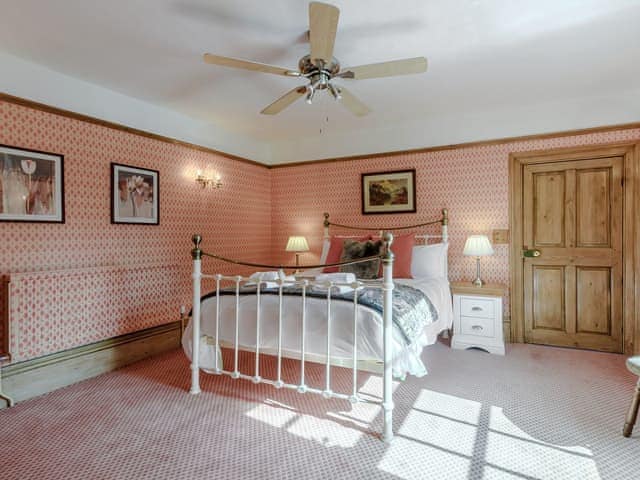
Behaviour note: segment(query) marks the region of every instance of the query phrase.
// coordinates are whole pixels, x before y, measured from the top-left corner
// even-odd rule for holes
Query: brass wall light
[[[195,180],[203,189],[208,187],[213,188],[217,188],[215,189],[221,188],[222,184],[221,178],[218,173],[215,177],[209,177],[204,174],[202,170],[197,170]]]

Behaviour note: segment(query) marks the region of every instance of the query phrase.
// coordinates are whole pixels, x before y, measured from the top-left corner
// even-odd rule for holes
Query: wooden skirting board
[[[18,402],[91,378],[163,352],[179,348],[181,335],[180,321],[171,323],[116,337],[31,360],[8,365],[2,368],[2,385],[4,392]],[[5,408],[5,404],[0,400],[0,409]]]

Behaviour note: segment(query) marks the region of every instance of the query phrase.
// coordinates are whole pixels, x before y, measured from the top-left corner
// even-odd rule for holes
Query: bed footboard
[[[201,279],[213,279],[216,283],[216,295],[215,330],[214,339],[216,353],[222,344],[219,337],[220,317],[220,289],[222,281],[231,282],[235,287],[236,316],[233,349],[233,369],[226,371],[215,354],[214,373],[228,376],[234,379],[244,379],[256,384],[263,383],[278,388],[294,389],[300,393],[311,393],[320,395],[327,399],[337,398],[347,400],[353,403],[362,402],[376,403],[382,406],[384,418],[382,438],[386,443],[393,439],[392,416],[393,409],[392,388],[393,330],[392,315],[393,273],[393,255],[391,248],[393,237],[391,233],[385,233],[383,237],[383,251],[381,255],[348,262],[341,262],[343,265],[381,259],[383,271],[383,282],[366,283],[366,288],[380,288],[383,292],[383,389],[381,402],[360,397],[358,393],[358,352],[357,347],[358,311],[359,305],[355,293],[353,301],[353,355],[351,360],[352,376],[352,390],[348,392],[333,392],[331,377],[332,356],[331,352],[332,322],[331,308],[333,287],[348,287],[356,291],[365,287],[365,283],[357,281],[349,283],[333,282],[316,282],[312,280],[290,281],[281,279],[277,280],[279,301],[278,322],[278,333],[276,357],[277,365],[275,378],[263,378],[260,373],[259,357],[260,353],[261,302],[260,287],[263,281],[257,281],[256,298],[257,304],[255,362],[253,376],[242,373],[238,370],[239,347],[239,304],[241,284],[252,279],[240,276],[210,275],[202,273],[202,256],[208,256],[226,261],[231,260],[203,252],[200,246],[202,239],[200,235],[194,235],[192,239],[194,246],[191,252],[193,263],[192,345],[191,380],[190,393],[195,395],[201,392],[199,379],[200,367],[199,363],[201,335]],[[307,320],[306,315],[306,302],[308,289],[314,286],[319,286],[327,290],[326,315],[327,320],[324,388],[312,388],[305,383],[305,366],[306,348],[305,341]],[[300,384],[285,383],[282,379],[282,362],[283,294],[283,287],[294,284],[302,289],[302,305],[300,344]],[[231,261],[237,264],[273,268],[273,266]],[[278,268],[291,268],[288,266],[278,266]]]
[[[194,235],[192,239],[194,247],[191,251],[193,262],[192,353],[190,394],[200,394],[199,374],[200,368],[199,364],[201,333],[201,282],[204,277],[216,280],[215,345],[215,373],[253,382],[269,384],[277,388],[287,388],[296,390],[301,393],[312,393],[321,395],[327,399],[338,398],[356,402],[365,401],[382,405],[384,425],[381,437],[387,443],[393,439],[392,415],[394,410],[392,383],[393,337],[393,269],[394,257],[391,247],[394,238],[390,231],[409,230],[437,225],[441,227],[440,235],[420,235],[426,243],[430,238],[439,237],[444,242],[448,242],[448,210],[444,208],[439,219],[413,225],[384,228],[362,227],[338,224],[329,220],[329,213],[324,213],[324,239],[329,239],[329,226],[345,229],[369,231],[374,230],[380,231],[383,247],[382,254],[351,261],[318,265],[306,265],[305,269],[332,266],[341,266],[375,260],[382,261],[383,280],[365,284],[367,288],[379,288],[383,291],[382,322],[383,355],[382,362],[383,390],[381,402],[362,398],[358,394],[357,382],[358,374],[357,330],[358,326],[358,301],[355,293],[353,304],[353,356],[351,364],[353,378],[351,392],[336,392],[332,391],[331,372],[332,359],[331,354],[331,324],[332,286],[346,286],[355,290],[365,287],[361,280],[350,283],[327,282],[321,283],[313,280],[289,281],[281,279],[277,281],[279,301],[278,335],[276,352],[277,366],[275,378],[263,378],[260,374],[260,330],[261,326],[260,293],[261,280],[257,281],[256,295],[257,303],[255,362],[253,376],[238,371],[239,333],[239,310],[240,284],[251,279],[240,276],[206,275],[202,273],[201,260],[204,255],[221,261],[244,266],[272,269],[297,269],[299,266],[268,265],[238,261],[203,252],[200,246],[202,239],[200,235]],[[325,388],[310,388],[305,381],[305,364],[306,352],[305,339],[307,322],[306,303],[308,289],[316,284],[327,289],[326,317]],[[284,285],[296,285],[302,288],[302,301],[300,351],[300,384],[292,384],[284,382],[281,375],[283,354],[282,339],[283,318],[282,309],[283,289]],[[219,337],[220,313],[220,285],[222,281],[235,283],[236,314],[235,323],[235,338],[233,344],[233,370],[225,370],[217,353],[221,343]]]

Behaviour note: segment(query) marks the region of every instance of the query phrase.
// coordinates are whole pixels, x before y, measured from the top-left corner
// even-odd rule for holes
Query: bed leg
[[[186,312],[186,308],[183,304],[180,307],[180,314],[181,338],[183,334],[184,336],[184,331],[186,326],[187,318]]]
[[[201,236],[195,234],[192,238],[195,247],[191,251],[193,262],[193,292],[192,315],[192,352],[191,375],[191,386],[190,393],[194,395],[200,393],[199,374],[200,326],[200,309],[201,287],[201,262],[202,252],[200,248]]]
[[[392,313],[393,291],[394,287],[393,280],[393,264],[394,256],[390,248],[393,240],[392,233],[385,233],[383,237],[385,248],[383,259],[383,285],[384,297],[383,330],[383,354],[384,362],[383,385],[383,401],[382,405],[383,409],[384,419],[383,442],[390,443],[393,439],[393,428],[392,415],[394,407],[393,398],[393,378],[392,374],[393,360],[393,347],[392,338],[393,330]]]

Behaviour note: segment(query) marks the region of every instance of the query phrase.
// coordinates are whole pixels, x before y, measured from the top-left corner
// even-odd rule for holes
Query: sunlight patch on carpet
[[[591,452],[583,447],[566,447],[539,441],[523,432],[504,415],[502,408],[492,406],[490,412],[489,430],[487,436],[487,444],[485,458],[487,464],[530,477],[541,478],[579,478],[583,480],[600,479],[595,461]]]
[[[326,413],[327,418],[320,418],[316,416],[302,413],[293,410],[288,406],[268,399],[264,404],[257,405],[246,413],[248,417],[278,428],[284,429],[289,433],[308,440],[312,440],[326,446],[337,446],[345,448],[354,447],[365,433],[370,434],[374,420],[381,415],[381,405],[364,402],[349,404],[351,409]],[[364,399],[380,401],[382,388],[382,378],[378,376],[370,376],[357,392]],[[399,387],[400,382],[393,382],[393,391]]]
[[[344,426],[343,422],[326,419],[307,414],[303,414],[275,405],[260,404],[245,414],[251,418],[284,430],[301,438],[314,441],[328,447],[336,446],[346,448],[354,447],[363,435],[362,431]]]
[[[478,424],[480,416],[481,404],[478,402],[434,391],[422,389],[413,405],[414,409],[466,423],[474,425]]]
[[[389,447],[378,467],[382,471],[393,475],[400,479],[430,478],[451,480],[456,479],[466,479],[472,459],[455,454],[415,440],[397,436]]]
[[[465,479],[470,478],[541,479],[578,478],[582,480],[599,480],[600,476],[591,450],[581,446],[561,446],[538,440],[525,432],[507,418],[502,408],[494,406],[484,406],[478,402],[424,389],[420,393],[398,431],[395,438],[378,465],[379,469],[402,479],[429,478]]]
[[[277,428],[282,428],[293,420],[298,416],[296,412],[288,409],[266,404],[259,404],[245,414],[249,417]]]
[[[427,445],[437,447],[448,451],[470,457],[473,453],[475,439],[475,435],[477,430],[475,426],[464,424],[447,419],[441,417],[420,412],[414,410],[408,414],[396,435]]]
[[[380,376],[370,375],[367,379],[363,385],[358,389],[358,395],[365,399],[375,401],[382,401],[383,383],[383,378]],[[396,381],[392,381],[392,389],[394,393],[401,384],[403,382]]]
[[[542,443],[548,446],[587,457],[593,457],[592,451],[587,448],[579,446],[561,446],[541,441],[536,439],[519,428],[505,415],[503,409],[499,407],[491,406],[490,415],[489,429],[493,432],[501,433],[526,440]]]
[[[352,428],[346,427],[339,423],[331,420],[323,419],[308,415],[300,415],[294,423],[287,428],[287,432],[294,434],[302,438],[315,441],[327,447],[335,447],[350,448],[355,446],[362,436],[363,432]]]

